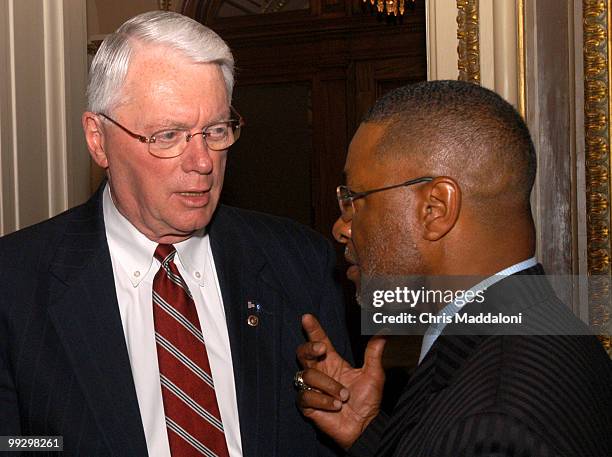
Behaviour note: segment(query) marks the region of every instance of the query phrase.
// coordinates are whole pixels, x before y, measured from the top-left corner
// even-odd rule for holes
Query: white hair
[[[123,24],[116,31],[105,38],[94,58],[91,65],[87,90],[88,110],[94,112],[109,112],[118,105],[122,96],[122,89],[128,70],[135,44],[166,46],[181,52],[196,63],[214,63],[220,65],[227,89],[228,100],[231,100],[234,81],[234,59],[228,46],[215,32],[192,19],[177,13],[164,11],[151,11],[134,17]]]

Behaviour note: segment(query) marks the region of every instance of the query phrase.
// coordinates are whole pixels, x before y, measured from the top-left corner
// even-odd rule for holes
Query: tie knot
[[[171,260],[174,255],[176,251],[173,245],[169,244],[159,244],[155,251],[154,256],[160,263],[164,264],[167,260]]]

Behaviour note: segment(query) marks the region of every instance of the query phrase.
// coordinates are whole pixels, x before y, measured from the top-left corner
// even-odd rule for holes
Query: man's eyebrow
[[[199,127],[204,127],[211,126],[216,124],[225,122],[230,120],[230,117],[223,117],[215,119],[214,119],[207,122],[203,125]]]
[[[176,119],[165,118],[167,119],[157,120],[146,124],[142,129],[154,130],[158,132],[165,129],[172,129],[189,130],[193,128],[193,126],[174,120]],[[201,126],[195,127],[197,128],[204,127],[228,120],[232,117],[230,112],[212,119]]]
[[[160,131],[161,130],[170,128],[175,129],[181,129],[188,130],[189,126],[181,122],[177,122],[176,120],[164,119],[164,120],[147,123],[143,128],[150,130]]]
[[[229,120],[232,118],[232,114],[230,110],[223,115],[213,119],[204,124],[206,126],[225,121]]]
[[[205,127],[229,120],[233,114],[229,111],[220,116],[215,117],[207,122],[203,125],[199,125],[195,127],[186,124],[175,119],[171,119],[169,118],[152,121],[146,124],[142,128],[145,130],[158,132],[169,129],[190,130],[193,128],[200,128]]]

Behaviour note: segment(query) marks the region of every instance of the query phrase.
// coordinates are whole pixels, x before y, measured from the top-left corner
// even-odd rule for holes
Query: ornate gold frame
[[[583,0],[584,48],[584,106],[585,128],[586,209],[587,239],[587,266],[590,279],[588,295],[589,301],[589,319],[608,353],[612,356],[612,292],[610,288],[611,277],[612,241],[610,236],[612,211],[610,203],[612,198],[611,161],[612,85],[610,79],[612,72],[612,47],[609,36],[612,31],[612,9],[611,0]],[[458,79],[480,84],[479,11],[479,0],[457,0]],[[518,17],[518,69],[519,73],[518,108],[524,117],[526,108],[524,27],[525,23],[525,0],[516,0]]]
[[[590,317],[591,324],[597,329],[604,347],[611,354],[612,348],[610,309],[610,262],[611,254],[610,223],[611,219],[610,204],[610,120],[612,99],[610,77],[612,59],[610,58],[612,50],[609,42],[610,6],[608,1],[594,0],[583,0],[583,15],[584,37],[583,46],[584,68],[585,155],[587,219],[587,259],[588,273],[592,280],[589,289]]]
[[[526,120],[526,61],[525,38],[525,0],[517,0],[517,36],[518,78],[518,110],[522,117]]]
[[[458,45],[458,66],[459,74],[458,79],[479,84],[481,80],[480,69],[479,27],[479,5],[478,0],[457,0],[457,6],[458,12],[457,21],[458,27],[457,31]]]

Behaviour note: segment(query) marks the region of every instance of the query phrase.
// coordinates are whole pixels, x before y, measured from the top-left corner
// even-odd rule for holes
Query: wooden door
[[[230,44],[236,60],[237,74],[234,104],[248,121],[243,136],[230,152],[223,199],[226,203],[291,217],[309,225],[328,237],[338,212],[334,189],[340,182],[348,144],[361,119],[377,98],[390,89],[406,83],[426,79],[425,8],[423,0],[418,0],[395,25],[373,13],[369,5],[357,0],[320,0],[264,2],[258,8],[256,0],[206,1],[186,0],[182,11],[214,29]]]

